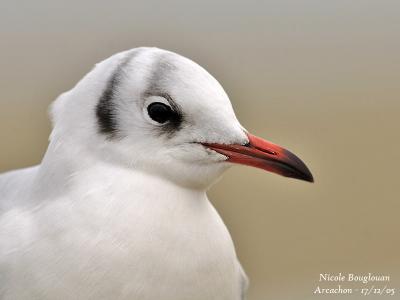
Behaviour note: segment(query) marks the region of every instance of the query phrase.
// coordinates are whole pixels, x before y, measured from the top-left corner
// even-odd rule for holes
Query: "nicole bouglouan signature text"
[[[338,273],[334,274],[326,273],[319,274],[318,283],[313,292],[314,295],[348,295],[379,296],[393,296],[397,293],[395,288],[390,287],[390,275],[384,274],[377,274],[369,273],[365,274],[345,273]]]

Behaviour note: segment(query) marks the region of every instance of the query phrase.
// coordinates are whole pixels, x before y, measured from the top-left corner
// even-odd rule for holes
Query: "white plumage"
[[[233,162],[257,167],[286,176],[311,181],[312,175],[302,161],[285,149],[254,136],[245,131],[236,118],[228,97],[217,81],[199,65],[177,54],[155,48],[138,48],[112,56],[100,63],[71,90],[61,95],[52,106],[51,113],[53,125],[49,146],[41,165],[0,175],[0,298],[4,300],[97,299],[174,300],[242,300],[247,288],[247,279],[238,261],[229,232],[206,196],[206,190]]]
[[[113,56],[100,63],[71,90],[61,95],[52,106],[53,129],[48,150],[41,164],[32,168],[10,172],[0,176],[0,298],[5,300],[44,299],[163,299],[184,300],[241,299],[245,280],[229,234],[224,224],[207,198],[205,191],[228,165],[216,163],[226,158],[193,142],[205,142],[246,143],[247,138],[235,117],[228,98],[216,80],[197,64],[176,54],[155,48],[137,48]],[[146,101],[165,102],[163,93],[168,93],[182,110],[184,120],[177,132],[165,132],[147,116],[144,109]],[[100,99],[109,104],[113,128],[101,131],[102,122],[107,122],[106,115],[98,112]]]

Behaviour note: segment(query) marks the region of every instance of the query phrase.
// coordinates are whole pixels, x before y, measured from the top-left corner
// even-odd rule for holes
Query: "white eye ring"
[[[154,125],[161,126],[165,124],[166,123],[160,123],[154,120],[149,116],[148,111],[148,107],[153,103],[157,102],[162,103],[166,105],[172,109],[171,105],[170,104],[167,99],[161,96],[149,96],[145,101],[143,105],[143,109],[142,109],[144,117],[148,122]]]

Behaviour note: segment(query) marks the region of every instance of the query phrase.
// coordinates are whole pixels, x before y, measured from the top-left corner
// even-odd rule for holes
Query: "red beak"
[[[234,144],[226,145],[228,144],[205,143],[203,145],[215,151],[228,157],[227,161],[259,168],[288,177],[304,180],[310,182],[314,181],[311,173],[305,164],[295,155],[289,151],[281,147],[263,139],[248,133],[249,143],[245,145]]]

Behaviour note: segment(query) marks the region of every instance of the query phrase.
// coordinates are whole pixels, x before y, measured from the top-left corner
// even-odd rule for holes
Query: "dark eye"
[[[152,120],[162,124],[167,122],[168,121],[173,117],[173,111],[170,106],[160,102],[155,102],[150,104],[147,108],[148,114]]]

